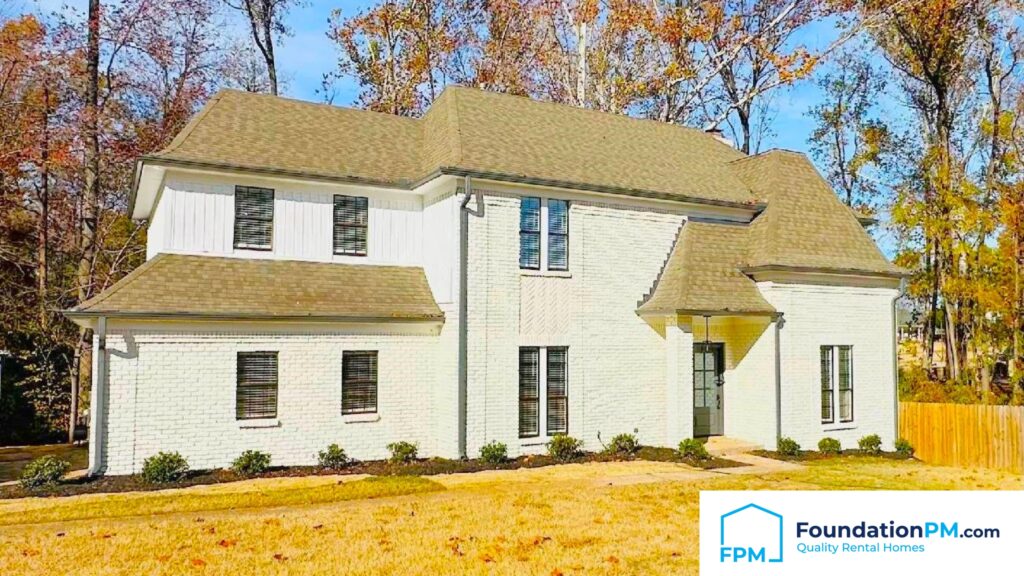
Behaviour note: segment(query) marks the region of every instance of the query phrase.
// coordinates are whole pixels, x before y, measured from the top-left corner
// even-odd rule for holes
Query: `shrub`
[[[412,462],[417,459],[418,451],[418,444],[403,441],[399,441],[387,444],[387,447],[391,455],[389,459],[392,463],[400,464]]]
[[[547,444],[548,455],[561,462],[569,461],[582,454],[582,441],[565,434],[555,434]]]
[[[71,466],[69,462],[51,455],[47,455],[34,460],[27,464],[22,471],[20,481],[21,485],[27,489],[54,485],[70,470]]]
[[[841,453],[841,444],[839,440],[829,437],[825,437],[818,442],[818,447],[820,453],[833,455]]]
[[[882,441],[878,434],[872,434],[862,437],[858,442],[858,447],[863,451],[872,454],[877,454],[881,452]]]
[[[485,463],[497,465],[505,462],[508,458],[506,444],[497,441],[493,441],[481,447],[480,452],[480,457]]]
[[[271,456],[266,453],[254,450],[245,450],[239,457],[235,459],[231,467],[233,471],[241,475],[249,476],[263,473],[269,469],[271,461]]]
[[[188,461],[177,452],[160,452],[144,460],[141,475],[145,482],[158,484],[175,482],[183,478],[189,471]]]
[[[897,439],[895,443],[895,450],[900,454],[906,457],[912,457],[915,451],[915,450],[911,443],[903,437]]]
[[[331,470],[338,470],[343,468],[350,462],[344,450],[337,444],[330,444],[326,450],[318,452],[318,463],[321,468]]]
[[[681,441],[679,445],[679,452],[684,458],[688,458],[696,460],[706,460],[710,459],[710,455],[703,443],[698,440],[692,438],[688,438]]]
[[[607,448],[607,452],[622,455],[631,455],[636,453],[640,447],[638,440],[634,434],[623,433],[613,437]]]
[[[778,440],[777,447],[777,451],[781,454],[787,456],[792,456],[794,457],[799,455],[801,448],[797,442],[791,438],[787,437],[783,437]]]

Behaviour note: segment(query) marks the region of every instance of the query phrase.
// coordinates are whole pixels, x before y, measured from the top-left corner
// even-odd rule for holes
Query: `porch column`
[[[693,437],[693,338],[692,327],[689,318],[681,318],[676,315],[672,315],[666,318],[665,326],[666,346],[666,446],[675,447],[683,439]]]

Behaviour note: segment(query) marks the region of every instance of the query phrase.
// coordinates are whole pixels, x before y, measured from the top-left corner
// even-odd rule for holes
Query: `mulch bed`
[[[778,460],[796,462],[825,460],[839,458],[850,458],[871,457],[882,458],[892,460],[904,460],[911,459],[913,457],[899,452],[887,452],[873,453],[856,449],[847,449],[838,454],[828,454],[816,451],[800,451],[796,456],[783,454],[776,451],[762,450],[756,450],[751,452],[755,455]]]
[[[639,460],[683,463],[697,468],[708,469],[743,466],[747,464],[716,457],[705,460],[684,459],[678,452],[670,448],[644,447],[634,456],[603,453],[586,453],[565,463],[546,455],[531,455],[509,460],[500,464],[490,464],[480,460],[423,459],[403,464],[397,464],[386,461],[355,462],[339,470],[329,470],[314,466],[276,467],[257,475],[247,477],[225,469],[193,471],[180,481],[164,484],[148,484],[139,475],[111,476],[66,480],[54,486],[27,490],[19,485],[0,486],[0,500],[29,497],[59,497],[86,494],[152,491],[231,482],[255,478],[269,478],[365,474],[376,476],[428,476],[441,474],[468,473],[490,470],[509,470],[523,468],[536,468],[567,463],[605,462]]]

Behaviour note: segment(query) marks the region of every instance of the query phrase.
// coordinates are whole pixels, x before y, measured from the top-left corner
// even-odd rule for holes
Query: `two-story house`
[[[66,314],[95,330],[90,463],[92,473],[132,474],[156,451],[178,450],[196,468],[223,467],[245,449],[265,450],[280,465],[311,464],[321,449],[336,442],[357,459],[385,458],[389,441],[415,441],[422,456],[473,457],[487,441],[504,441],[513,455],[541,451],[551,435],[567,432],[593,450],[619,432],[636,433],[644,444],[671,446],[688,437],[723,435],[770,447],[784,435],[808,446],[829,435],[849,446],[864,434],[877,433],[889,444],[896,434],[894,308],[901,272],[882,255],[858,220],[801,154],[777,150],[749,157],[701,130],[462,88],[448,88],[420,120],[231,91],[218,93],[165,150],[140,159],[130,215],[148,221],[148,261],[108,290]]]

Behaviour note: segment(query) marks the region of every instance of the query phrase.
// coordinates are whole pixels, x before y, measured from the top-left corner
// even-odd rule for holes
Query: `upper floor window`
[[[829,424],[836,422],[836,406],[838,405],[839,422],[846,423],[853,421],[853,387],[852,346],[822,346],[820,350],[821,368],[821,395],[822,406],[821,417],[822,423]]]
[[[368,198],[342,195],[334,195],[333,214],[334,227],[333,236],[334,253],[342,255],[367,256],[368,202]]]
[[[242,186],[236,186],[234,195],[235,207],[234,230],[234,247],[247,249],[268,250],[272,249],[272,235],[274,211],[274,190],[265,188]]]
[[[549,270],[564,271],[568,270],[569,204],[566,200],[525,197],[521,199],[520,216],[520,268],[532,270]]]

